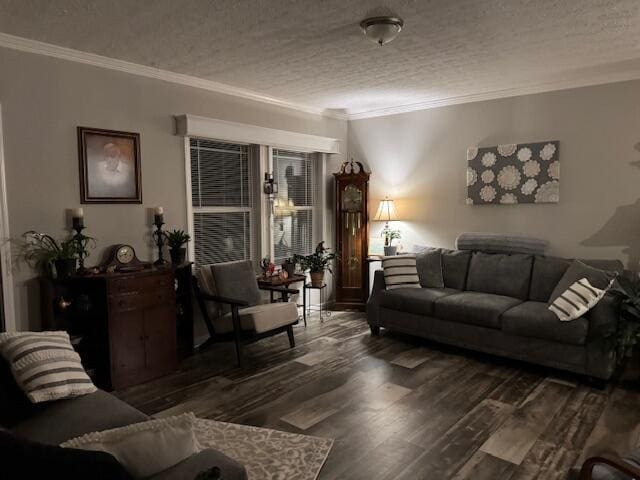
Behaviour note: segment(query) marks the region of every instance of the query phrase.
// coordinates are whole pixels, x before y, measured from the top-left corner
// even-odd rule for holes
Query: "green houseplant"
[[[385,240],[384,251],[385,256],[392,256],[396,255],[397,251],[397,246],[390,245],[394,239],[401,239],[401,234],[400,230],[392,229],[387,223],[382,231],[381,236],[383,236]]]
[[[324,247],[324,240],[316,246],[314,253],[307,255],[294,255],[294,262],[299,263],[303,271],[310,271],[311,282],[312,286],[319,287],[323,285],[325,272],[326,270],[333,274],[331,267],[333,262],[336,258],[336,254],[331,252],[329,248]]]
[[[634,349],[640,342],[640,289],[637,283],[626,277],[622,276],[618,276],[609,292],[618,298],[620,302],[620,314],[618,321],[617,328],[611,330],[605,334],[608,338],[614,342],[616,350],[618,362],[621,363],[627,358],[632,356]]]
[[[72,236],[67,237],[61,240],[57,240],[47,234],[40,233],[33,231],[28,231],[23,234],[20,244],[20,251],[19,256],[28,264],[33,268],[43,274],[58,278],[67,278],[76,272],[77,259],[79,252],[87,253],[88,243],[94,239],[85,236],[86,240],[80,243]]]
[[[170,249],[170,256],[173,264],[179,265],[185,262],[186,258],[186,247],[184,247],[191,239],[189,235],[182,230],[173,229],[175,230],[169,231],[164,233],[168,245]]]

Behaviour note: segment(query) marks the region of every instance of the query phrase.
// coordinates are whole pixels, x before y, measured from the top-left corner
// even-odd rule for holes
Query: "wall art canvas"
[[[78,140],[80,171],[80,183],[81,203],[142,203],[140,160],[140,135],[136,133],[78,127]]]
[[[559,141],[546,141],[533,143],[497,145],[493,147],[469,148],[467,152],[467,204],[508,204],[531,203],[559,203],[560,164],[559,159]]]

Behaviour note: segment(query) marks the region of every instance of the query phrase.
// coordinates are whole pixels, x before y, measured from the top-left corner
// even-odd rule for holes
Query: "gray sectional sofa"
[[[107,392],[99,390],[94,393],[71,399],[50,402],[34,405],[24,396],[15,382],[5,361],[0,358],[0,430],[7,430],[16,436],[16,443],[25,440],[46,445],[57,445],[68,440],[87,433],[110,429],[148,420],[146,415]],[[220,469],[221,477],[226,480],[247,480],[246,471],[242,465],[213,449],[206,449],[170,468],[153,476],[153,480],[193,480],[198,473],[216,466]],[[52,462],[52,457],[39,459],[33,458],[30,451],[28,455],[31,462]],[[54,472],[47,478],[61,478]],[[7,451],[11,445],[2,444]]]
[[[571,263],[568,259],[538,255],[489,253],[476,251],[440,249],[444,287],[385,290],[383,270],[375,271],[373,290],[367,303],[367,318],[373,335],[378,335],[380,327],[457,346],[573,372],[601,380],[608,380],[614,372],[616,361],[611,343],[604,339],[605,332],[616,328],[619,304],[615,297],[608,294],[585,316],[569,322],[561,322],[547,307],[552,292]],[[622,273],[624,265],[618,260],[582,260],[592,267]],[[421,281],[429,272],[421,272],[420,253],[417,264]]]

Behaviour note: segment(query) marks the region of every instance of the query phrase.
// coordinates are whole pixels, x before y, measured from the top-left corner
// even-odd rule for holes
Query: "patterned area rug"
[[[273,430],[269,429],[204,419],[197,419],[196,432],[198,439],[203,446],[216,449],[244,465],[247,469],[249,480],[316,480],[333,444],[334,440]]]

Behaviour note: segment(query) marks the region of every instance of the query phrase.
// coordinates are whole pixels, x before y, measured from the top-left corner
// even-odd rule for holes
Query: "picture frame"
[[[140,137],[139,133],[101,129],[77,126],[80,180],[80,195],[82,204],[122,204],[142,204]]]

